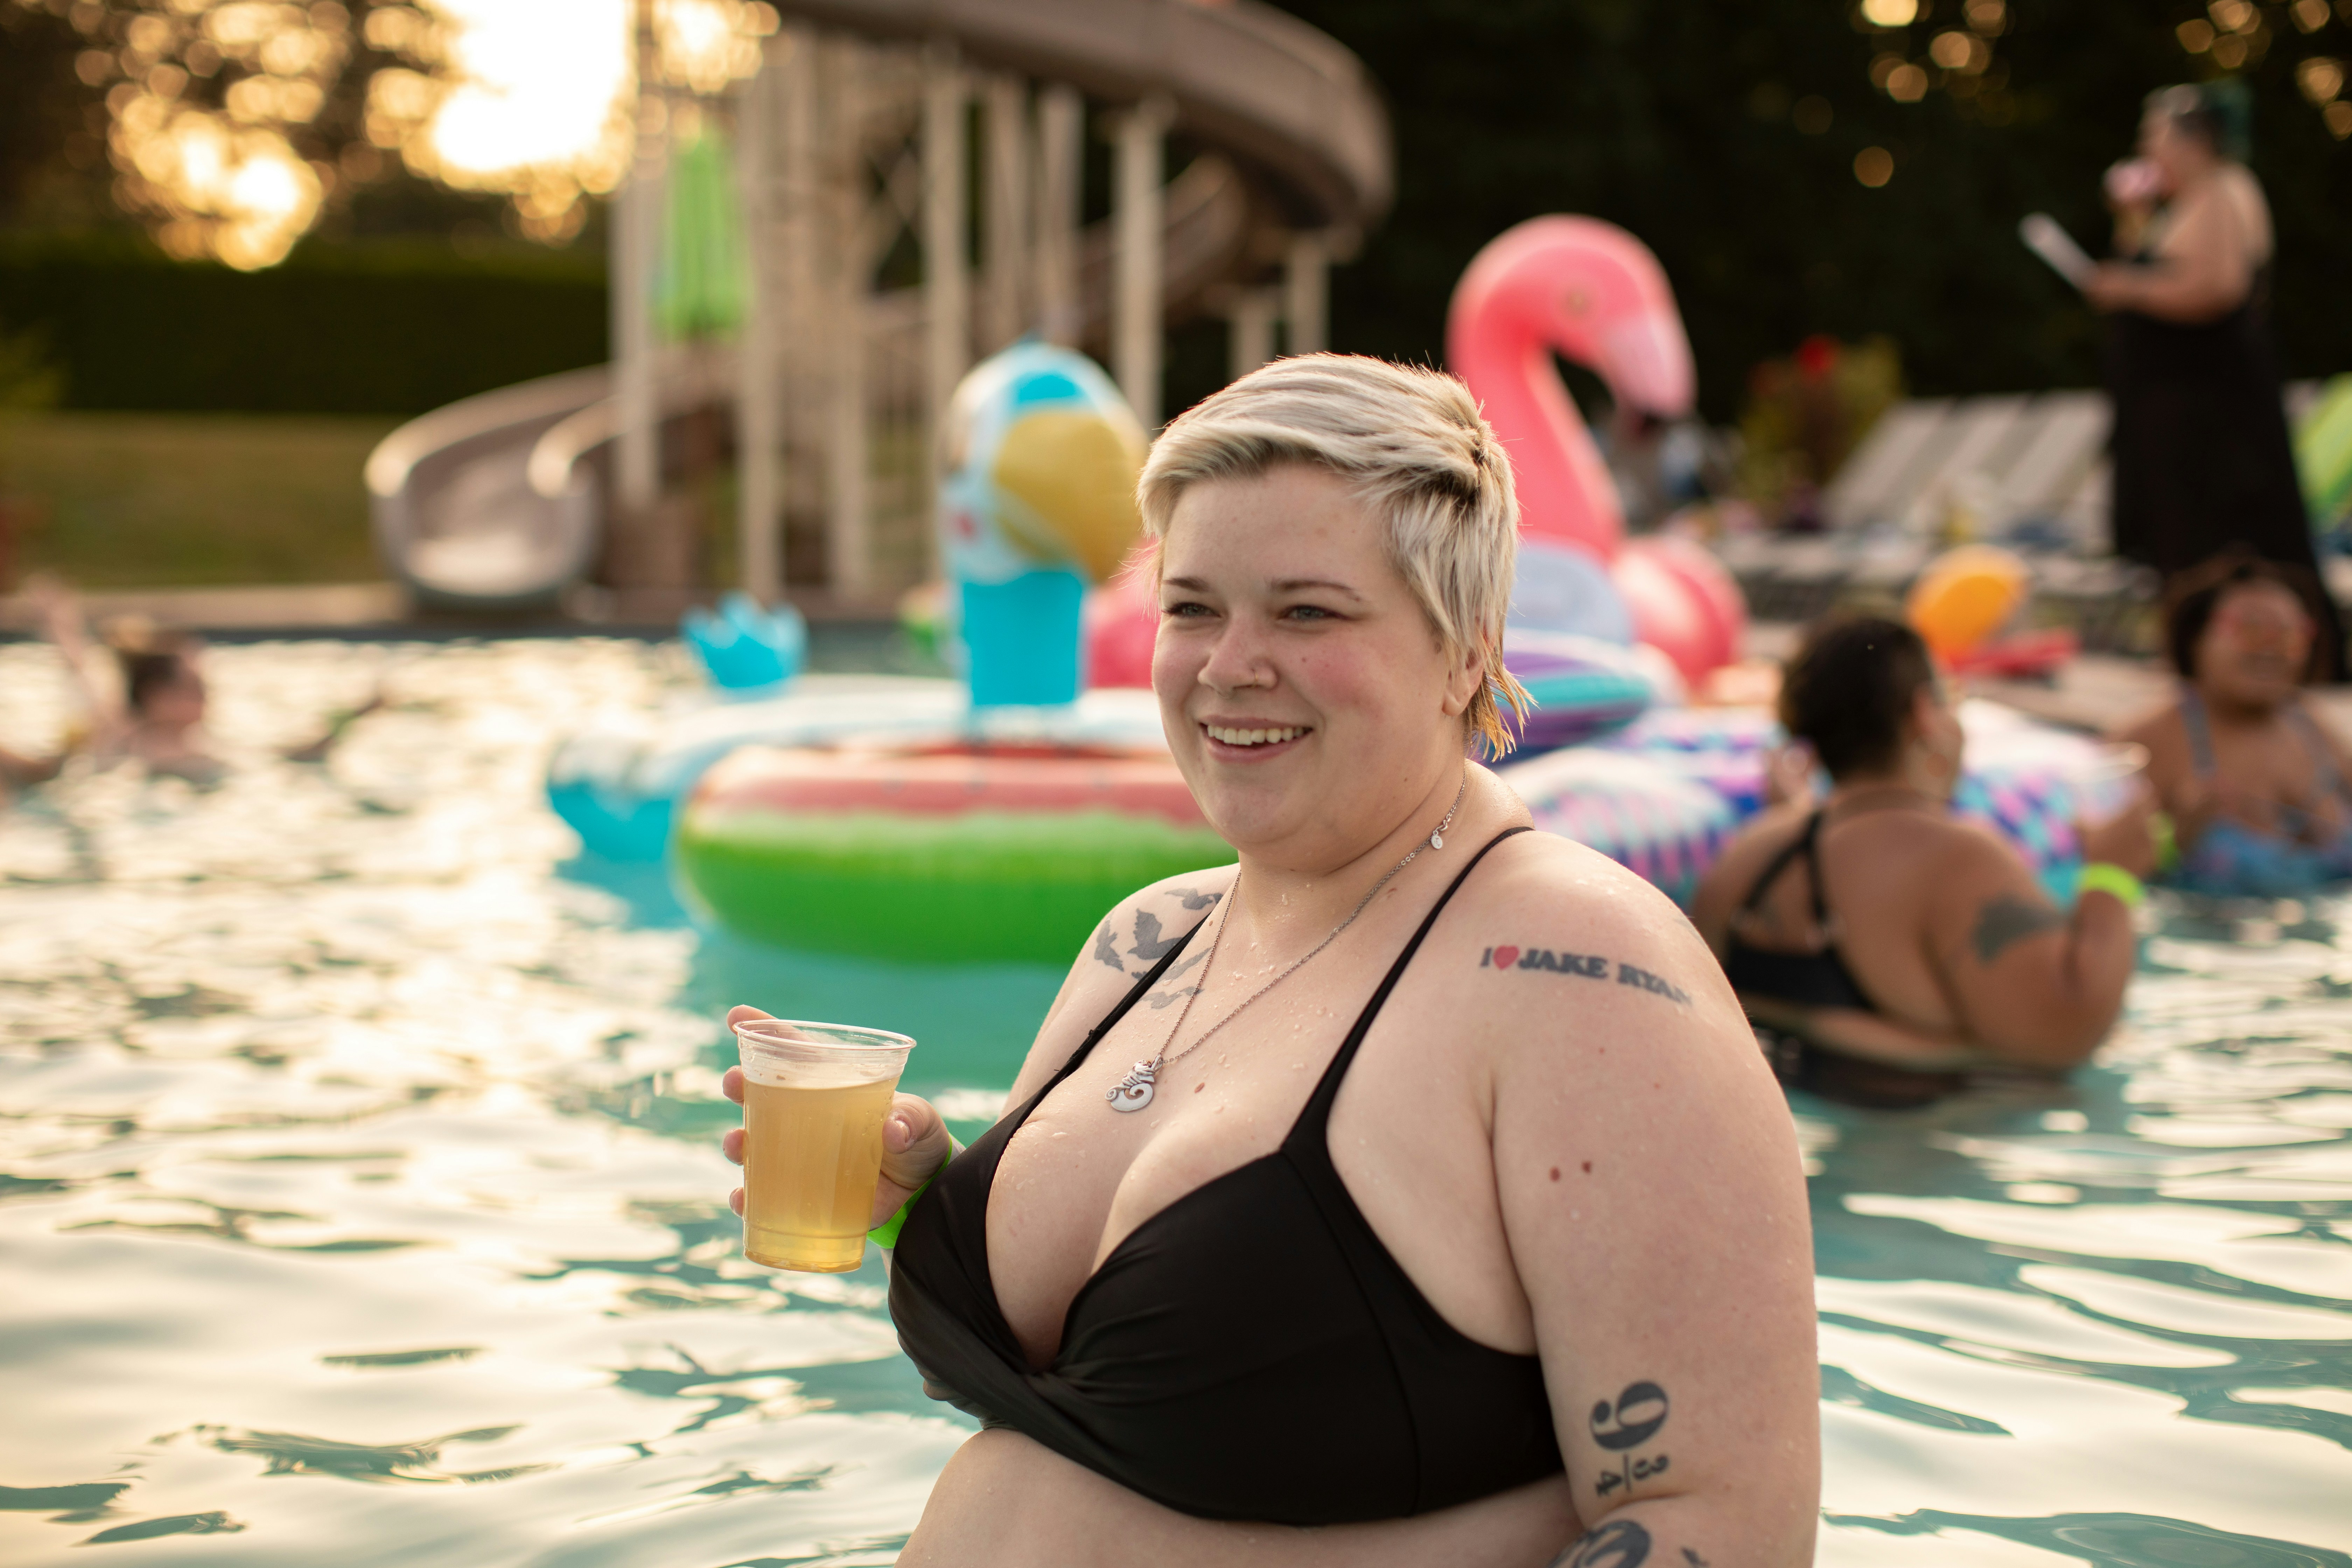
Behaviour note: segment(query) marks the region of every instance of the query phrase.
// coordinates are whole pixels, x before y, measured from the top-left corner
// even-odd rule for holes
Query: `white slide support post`
[[[815,459],[820,402],[829,372],[817,252],[824,227],[823,205],[825,198],[820,162],[823,128],[818,101],[818,34],[804,22],[788,22],[777,35],[784,47],[781,59],[768,68],[777,77],[778,254],[772,279],[779,290],[781,332],[777,371],[789,399],[782,420],[798,472],[789,468],[782,475],[794,507],[810,510],[824,465]],[[776,573],[779,595],[784,594],[791,568],[782,524],[779,521]]]
[[[1278,292],[1272,288],[1251,288],[1235,296],[1226,312],[1228,326],[1228,380],[1236,380],[1276,358],[1276,329],[1279,307]]]
[[[614,226],[614,265],[610,304],[617,420],[616,487],[623,514],[643,518],[657,501],[660,485],[660,433],[654,377],[655,338],[652,286],[659,237],[667,151],[666,104],[657,87],[648,87],[646,78],[653,61],[649,0],[630,6],[631,47],[637,81],[635,135],[630,171],[621,189],[619,220]]]
[[[793,47],[790,38],[780,35],[765,41],[761,67],[743,87],[740,108],[739,165],[748,254],[748,291],[739,353],[736,407],[739,575],[740,588],[766,605],[777,603],[782,595],[780,365],[780,230],[778,132],[782,57]]]
[[[952,394],[969,366],[971,340],[967,268],[968,221],[966,110],[969,102],[967,79],[951,40],[939,39],[924,50],[920,159],[923,179],[921,212],[926,325],[925,432],[930,492],[924,510],[929,510],[939,485],[942,425]]]
[[[1077,287],[1077,247],[1080,230],[1084,144],[1084,102],[1079,91],[1067,84],[1055,83],[1040,89],[1037,105],[1036,211],[1034,235],[1037,320],[1045,339],[1063,347],[1076,344],[1082,315]]]
[[[854,601],[863,597],[870,585],[870,460],[866,381],[867,299],[871,286],[859,237],[865,226],[866,197],[863,136],[865,49],[856,39],[838,36],[827,39],[824,76],[826,180],[816,249],[825,269],[826,307],[822,326],[829,374],[824,381],[828,580],[836,597]]]
[[[1324,234],[1310,231],[1293,235],[1286,258],[1284,286],[1288,353],[1295,355],[1323,352],[1328,346],[1328,274],[1330,248]]]
[[[1165,134],[1173,116],[1169,100],[1157,95],[1135,106],[1119,119],[1116,130],[1113,204],[1115,262],[1112,320],[1113,377],[1146,432],[1156,432],[1161,421],[1163,164]]]
[[[1030,324],[1031,267],[1029,236],[1033,216],[1027,86],[1021,78],[1001,74],[990,78],[985,93],[988,184],[985,214],[987,300],[982,348],[994,353],[1018,339]]]

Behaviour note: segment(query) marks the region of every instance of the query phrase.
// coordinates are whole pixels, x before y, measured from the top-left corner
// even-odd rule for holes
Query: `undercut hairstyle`
[[[2173,668],[2185,680],[2195,680],[2197,648],[2222,600],[2234,589],[2250,584],[2271,584],[2288,592],[2314,620],[2315,631],[2299,681],[2306,684],[2316,679],[2327,658],[2315,627],[2324,623],[2315,611],[2317,584],[2305,571],[2255,556],[2242,547],[2229,550],[2177,575],[2166,588],[2164,615],[2166,650]]]
[[[1910,626],[1881,616],[1838,617],[1815,624],[1786,667],[1779,700],[1779,717],[1790,734],[1809,743],[1832,779],[1893,768],[1899,757],[1903,731],[1919,690],[1932,688],[1937,675],[1926,644]]]
[[[1532,701],[1503,664],[1503,635],[1515,578],[1518,509],[1508,458],[1466,388],[1451,375],[1362,356],[1319,353],[1277,360],[1234,382],[1171,421],[1154,444],[1139,481],[1139,504],[1147,537],[1162,540],[1181,493],[1198,482],[1257,477],[1286,462],[1311,464],[1338,476],[1381,521],[1389,561],[1408,584],[1448,658],[1478,657],[1484,681],[1463,716],[1466,731],[1482,739],[1494,757],[1508,753],[1516,741],[1503,707],[1523,721]]]

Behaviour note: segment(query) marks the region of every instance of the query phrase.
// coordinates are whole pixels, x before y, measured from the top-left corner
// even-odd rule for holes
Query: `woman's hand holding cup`
[[[937,1173],[950,1155],[950,1136],[935,1107],[920,1097],[897,1092],[883,1129],[884,1152],[871,1223],[877,1226],[895,1214],[914,1190]],[[732,1163],[742,1164],[745,1132],[740,1126],[721,1134],[721,1152]],[[741,1105],[746,1095],[741,1067],[729,1067],[722,1079],[722,1090],[729,1099]],[[755,1008],[740,1005],[730,1010],[726,1021],[730,1031],[744,1021],[772,1016]],[[745,1194],[740,1185],[730,1192],[730,1207],[739,1216],[743,1213]]]

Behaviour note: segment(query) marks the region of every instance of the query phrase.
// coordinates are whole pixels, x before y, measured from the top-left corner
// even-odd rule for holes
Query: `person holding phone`
[[[2242,105],[2225,87],[2210,85],[2169,87],[2149,97],[2140,132],[2138,162],[2112,171],[2108,184],[2121,259],[2097,266],[2084,284],[2085,297],[2110,318],[2107,382],[2113,404],[2113,538],[2116,553],[2155,567],[2168,581],[2233,543],[2317,579],[2317,563],[2283,406],[2280,373],[2266,319],[2273,255],[2271,213],[2259,183],[2243,163]],[[2344,630],[2335,604],[2322,592],[2314,606],[2316,679],[2333,682],[2343,674]]]

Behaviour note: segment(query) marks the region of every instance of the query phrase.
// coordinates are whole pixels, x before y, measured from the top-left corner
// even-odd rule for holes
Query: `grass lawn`
[[[107,413],[48,413],[0,417],[0,496],[33,503],[37,521],[18,542],[17,571],[52,570],[82,587],[100,589],[368,581],[386,575],[370,541],[362,469],[367,454],[401,417]]]

